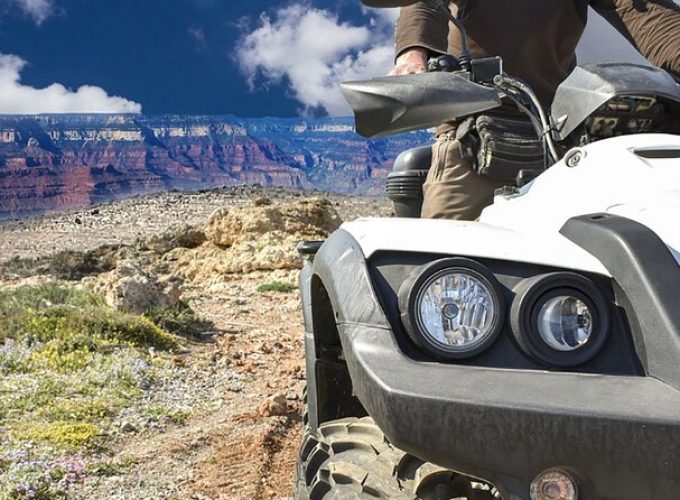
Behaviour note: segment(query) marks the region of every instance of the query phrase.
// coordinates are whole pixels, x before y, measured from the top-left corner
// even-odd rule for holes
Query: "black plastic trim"
[[[626,298],[622,302],[631,325],[638,355],[647,374],[680,389],[680,371],[677,366],[680,359],[680,308],[677,303],[680,292],[680,267],[665,243],[652,230],[640,223],[618,216],[604,213],[580,216],[571,219],[560,229],[562,234],[600,260],[610,273]]]
[[[580,500],[611,498],[627,500],[675,498],[680,472],[676,443],[680,430],[680,392],[653,378],[480,368],[461,365],[413,361],[402,353],[389,331],[367,325],[345,324],[339,327],[354,390],[368,412],[395,446],[424,460],[487,480],[496,486],[505,498],[528,500],[530,484],[537,474],[550,467],[560,467],[573,472],[579,480]]]
[[[346,231],[338,230],[321,245],[313,260],[307,260],[300,276],[300,290],[305,322],[306,371],[309,425],[313,428],[326,421],[351,415],[360,416],[366,413],[352,391],[352,383],[342,358],[343,347],[338,336],[336,323],[341,323],[346,321],[386,326],[380,306],[372,291],[365,264],[365,258],[357,242]],[[343,375],[343,366],[347,376]]]
[[[645,373],[636,353],[630,326],[623,307],[616,304],[615,285],[610,278],[585,272],[583,276],[594,282],[609,304],[611,315],[610,331],[616,334],[609,336],[599,355],[586,363],[575,368],[563,368],[547,365],[522,350],[515,340],[508,321],[495,343],[486,351],[471,359],[454,361],[458,364],[482,367],[543,371],[547,369],[555,371],[575,371],[594,374],[644,376]],[[375,291],[388,318],[394,336],[402,352],[413,360],[432,361],[436,359],[418,347],[407,333],[401,319],[398,293],[403,284],[416,269],[436,260],[451,257],[446,255],[388,251],[374,253],[367,263]],[[514,301],[519,284],[534,276],[566,271],[555,268],[523,263],[478,258],[474,259],[491,271],[500,283],[503,290],[505,303],[510,304]]]
[[[322,245],[323,245],[324,241],[303,241],[298,244],[297,248],[297,252],[301,255],[314,255],[318,252]]]

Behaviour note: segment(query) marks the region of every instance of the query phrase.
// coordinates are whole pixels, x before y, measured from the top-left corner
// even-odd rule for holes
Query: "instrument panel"
[[[585,123],[586,130],[591,140],[596,140],[631,134],[659,132],[668,132],[677,131],[677,117],[673,117],[672,111],[669,105],[654,97],[646,96],[620,96],[612,99],[600,108],[587,119]]]

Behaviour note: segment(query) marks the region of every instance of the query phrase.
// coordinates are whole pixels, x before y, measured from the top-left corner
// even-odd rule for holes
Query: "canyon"
[[[92,205],[135,195],[173,190],[192,191],[216,187],[241,185],[282,186],[301,189],[361,195],[378,195],[384,192],[385,179],[400,152],[432,141],[432,132],[425,131],[369,140],[356,135],[352,118],[240,118],[233,116],[150,116],[136,115],[74,114],[64,115],[0,116],[0,219],[18,218]]]

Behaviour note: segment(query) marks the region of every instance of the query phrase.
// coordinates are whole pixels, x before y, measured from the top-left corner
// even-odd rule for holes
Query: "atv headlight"
[[[553,349],[564,352],[573,351],[585,345],[590,338],[593,331],[593,321],[594,311],[582,300],[572,295],[561,295],[546,300],[539,310],[537,320],[537,327],[542,340]]]
[[[472,357],[488,347],[495,339],[503,325],[504,307],[498,283],[490,272],[476,262],[465,259],[442,259],[416,270],[400,289],[400,302],[403,322],[409,335],[417,344],[436,356],[451,359],[458,359]]]
[[[525,352],[545,363],[562,367],[574,366],[584,363],[596,355],[602,347],[607,337],[609,326],[609,312],[607,304],[600,292],[592,281],[582,276],[571,273],[553,273],[532,278],[524,281],[516,290],[516,296],[511,309],[511,323],[513,334],[518,343]]]

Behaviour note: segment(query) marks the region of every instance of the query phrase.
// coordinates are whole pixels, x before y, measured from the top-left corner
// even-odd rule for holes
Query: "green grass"
[[[165,419],[175,425],[181,426],[185,425],[190,415],[187,411],[157,406],[146,409],[145,414],[150,417],[153,417],[160,420]]]
[[[256,290],[260,293],[267,293],[271,292],[280,293],[289,293],[297,289],[297,286],[292,284],[278,281],[274,281],[258,286]]]

